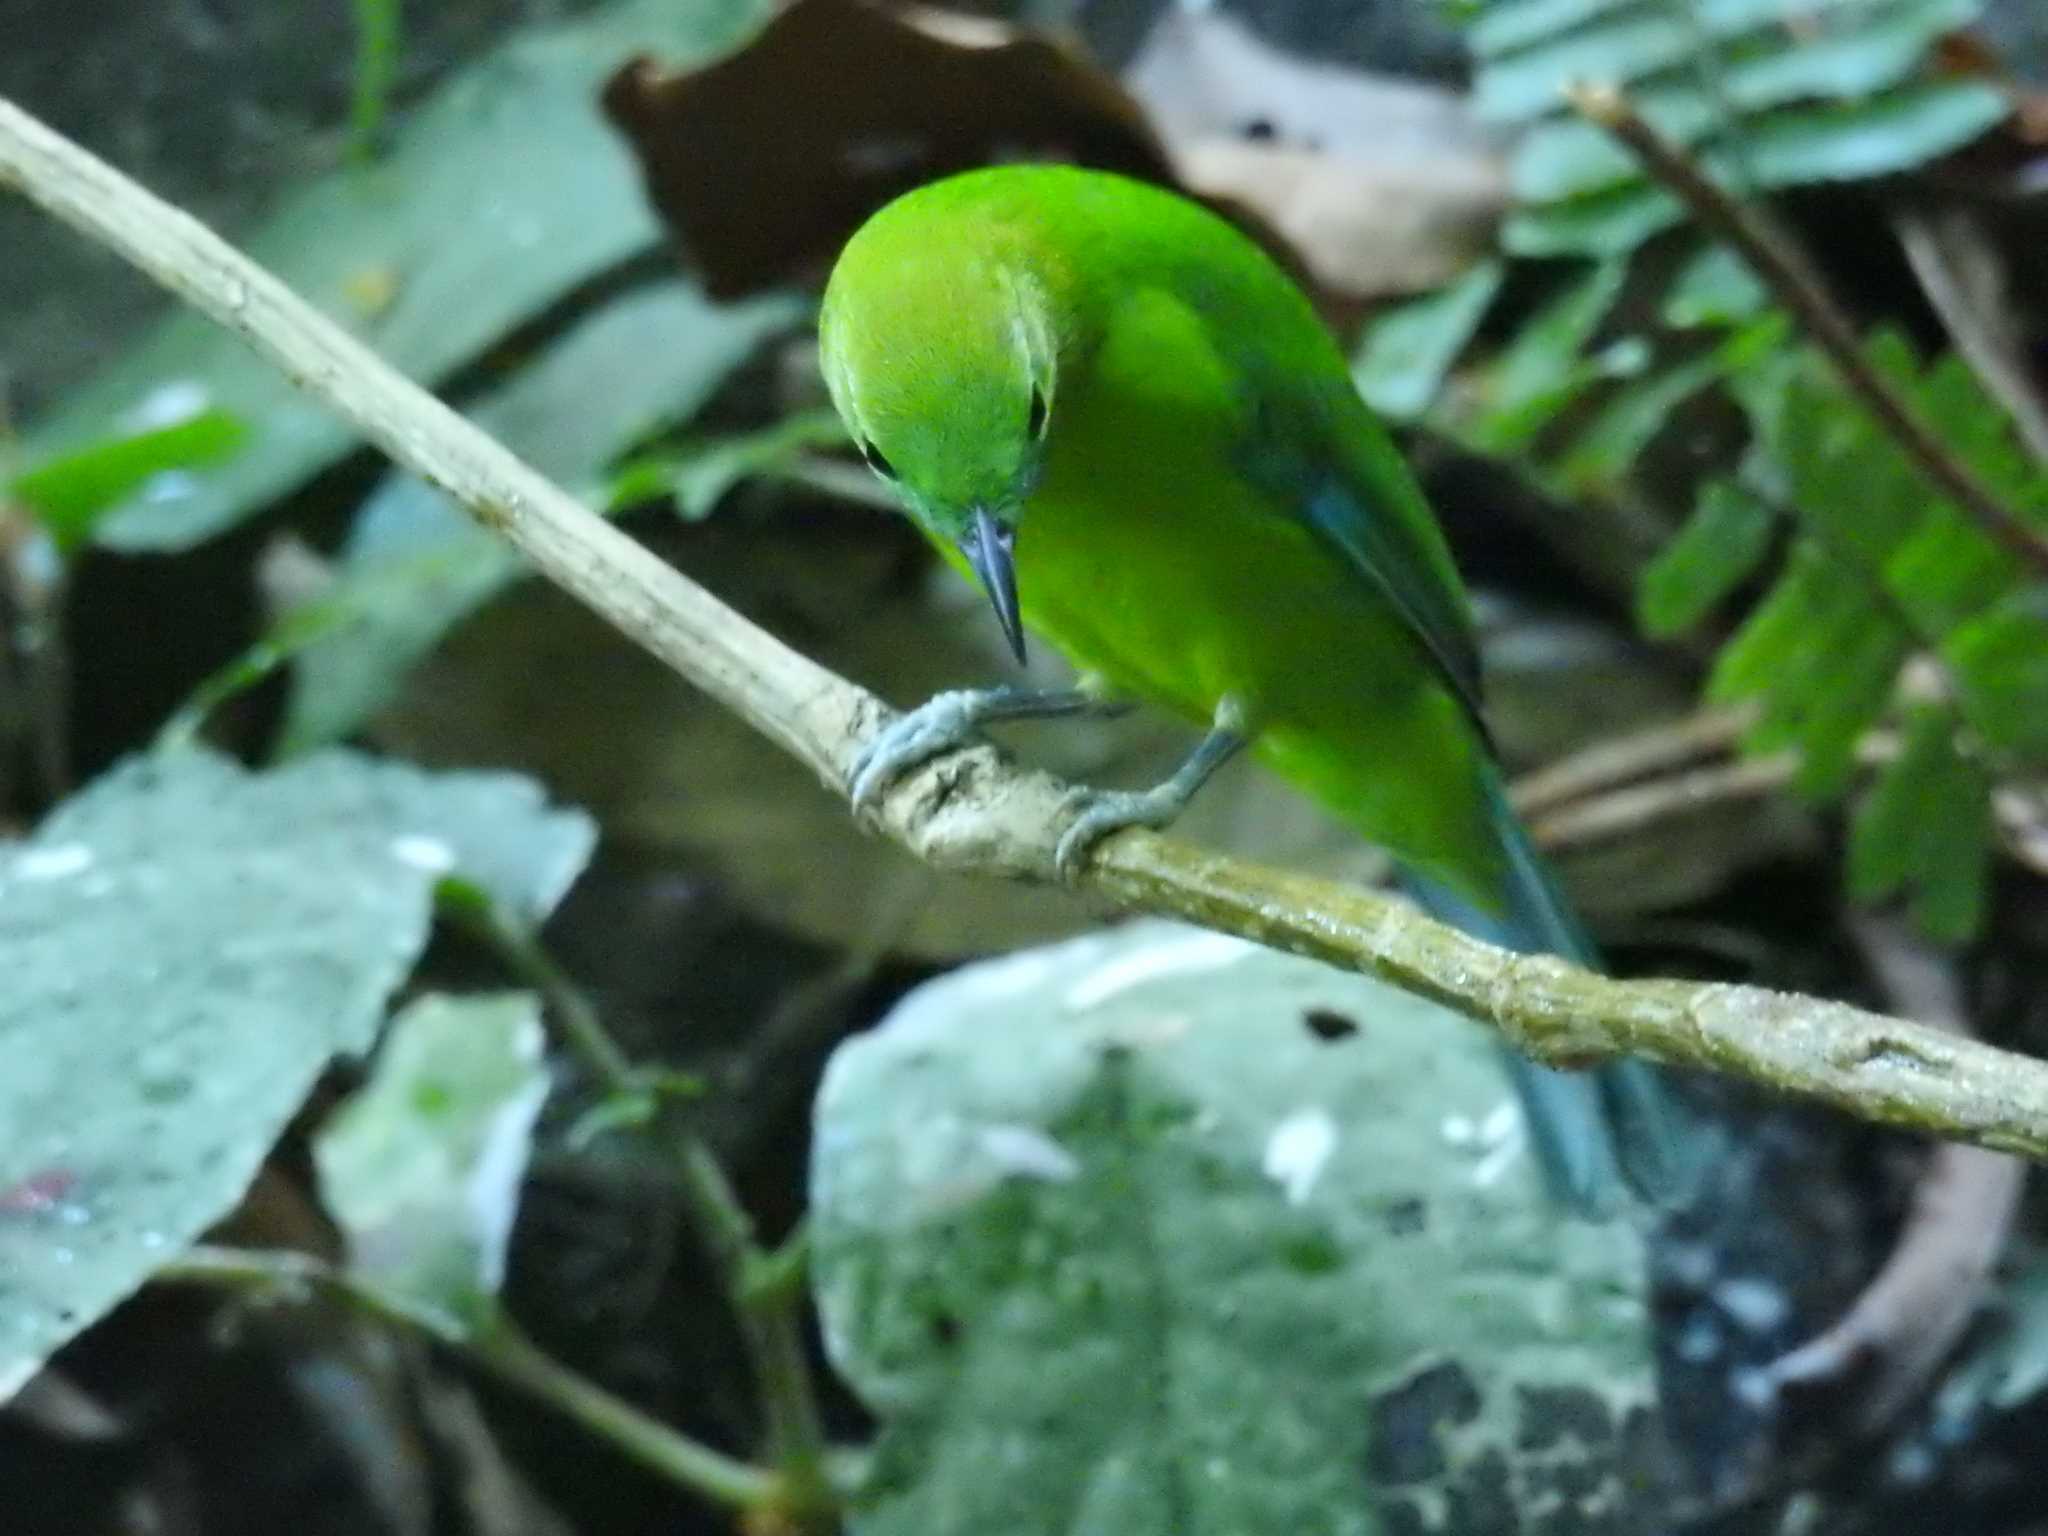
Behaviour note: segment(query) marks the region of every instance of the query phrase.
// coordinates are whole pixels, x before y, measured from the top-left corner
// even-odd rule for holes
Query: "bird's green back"
[[[962,175],[906,195],[872,218],[843,251],[821,313],[821,360],[837,406],[873,466],[895,483],[911,514],[955,565],[971,565],[998,602],[1107,683],[1251,739],[1268,764],[1394,853],[1424,905],[1496,943],[1596,960],[1507,805],[1479,716],[1477,655],[1464,592],[1441,534],[1405,464],[1356,391],[1342,356],[1295,284],[1253,243],[1211,213],[1158,188],[1070,168],[1006,167]],[[1596,1207],[1622,1168],[1641,1189],[1663,1185],[1671,1116],[1648,1069],[1626,1064],[1579,1079],[1514,1063],[1535,1141],[1561,1189]]]
[[[1300,290],[1265,252],[1222,218],[1181,197],[1123,177],[1056,166],[1012,166],[955,176],[905,195],[874,217],[847,247],[828,288],[822,324],[828,376],[883,350],[895,366],[867,371],[898,383],[878,409],[931,439],[930,458],[967,468],[1018,410],[1015,390],[987,391],[979,360],[991,350],[962,333],[987,319],[986,292],[1029,272],[1040,282],[1060,335],[1036,343],[1068,352],[1067,364],[1084,368],[1118,312],[1154,293],[1188,308],[1231,381],[1234,440],[1241,473],[1310,526],[1395,604],[1477,720],[1478,664],[1463,587],[1438,527],[1398,450],[1359,397],[1342,355]]]

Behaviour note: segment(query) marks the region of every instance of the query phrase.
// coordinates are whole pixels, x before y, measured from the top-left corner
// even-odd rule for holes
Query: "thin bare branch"
[[[1080,885],[1119,908],[1175,917],[1384,978],[1492,1026],[1540,1061],[1580,1066],[1627,1053],[1734,1074],[1900,1127],[2048,1159],[2048,1063],[1844,1005],[1749,987],[1676,981],[1613,981],[1552,958],[1510,955],[1424,918],[1399,898],[1233,860],[1136,830],[1105,842]],[[235,332],[405,466],[429,479],[518,546],[541,571],[803,762],[837,793],[858,750],[890,713],[868,694],[784,646],[583,507],[379,359],[211,233],[14,107],[0,101],[0,181],[115,251]],[[1010,768],[990,748],[941,758],[902,781],[879,808],[878,827],[934,866],[988,875],[1053,879],[1056,840],[1072,810],[1064,788],[1047,776]]]
[[[1739,201],[1712,178],[1691,154],[1655,129],[1620,90],[1608,85],[1581,85],[1566,92],[1574,107],[1625,145],[1657,180],[1684,202],[1701,222],[1732,245],[1828,357],[1845,384],[1915,463],[1934,490],[1958,505],[1986,534],[2041,571],[2048,574],[2048,538],[1963,464],[1871,363],[1853,323],[1838,306],[1805,253],[1761,208]]]

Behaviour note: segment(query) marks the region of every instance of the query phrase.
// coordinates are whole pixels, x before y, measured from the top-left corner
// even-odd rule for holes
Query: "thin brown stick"
[[[1868,359],[1855,326],[1836,303],[1808,257],[1782,228],[1758,207],[1741,202],[1720,186],[1686,150],[1668,139],[1643,118],[1618,88],[1598,84],[1573,87],[1566,93],[1575,108],[1626,146],[1653,176],[1688,206],[1699,221],[1734,246],[1829,358],[1845,384],[1908,455],[1936,491],[1959,506],[1988,535],[2043,573],[2048,573],[2048,536],[2008,505],[1943,443]]]
[[[1527,818],[1710,758],[1722,756],[1737,744],[1755,716],[1748,708],[1709,708],[1681,718],[1594,743],[1517,778],[1511,786],[1511,799],[1519,815]]]
[[[1904,1128],[2048,1159],[2048,1063],[1840,1004],[1748,987],[1678,981],[1613,981],[1551,957],[1511,955],[1425,918],[1402,900],[1352,886],[1274,871],[1135,830],[1103,843],[1080,885],[1124,910],[1170,916],[1380,977],[1491,1026],[1539,1061],[1578,1066],[1627,1053],[1729,1073]],[[837,793],[860,748],[889,714],[873,697],[784,646],[593,514],[387,365],[210,232],[12,106],[0,101],[0,181],[115,251],[233,331],[397,459],[510,539],[540,570],[804,763]],[[977,874],[1053,879],[1056,839],[1073,812],[1066,789],[1046,775],[1014,770],[986,747],[949,755],[904,778],[886,797],[874,819],[881,829],[934,866]]]
[[[1952,208],[1937,213],[1911,210],[1897,216],[1893,223],[1909,263],[1950,338],[1989,392],[2004,406],[2036,461],[2048,466],[2048,396],[2030,363],[2009,295],[2010,271],[1974,209]]]

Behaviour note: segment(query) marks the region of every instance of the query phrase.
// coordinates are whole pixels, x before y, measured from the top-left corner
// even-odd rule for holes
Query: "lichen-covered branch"
[[[1900,1127],[2048,1159],[2048,1063],[1839,1004],[1734,985],[1606,979],[1550,958],[1512,956],[1427,919],[1397,897],[1258,867],[1141,831],[1107,841],[1079,884],[1122,909],[1173,916],[1382,977],[1495,1027],[1539,1060],[1578,1065],[1628,1053],[1737,1075]],[[518,546],[540,570],[799,759],[837,793],[858,750],[890,713],[875,698],[784,646],[583,507],[379,359],[210,232],[10,105],[0,101],[0,181],[107,246],[231,329],[409,469],[429,479]],[[946,757],[905,778],[876,814],[879,828],[935,866],[981,874],[1052,879],[1056,839],[1071,811],[1064,788],[1046,775],[1011,768],[986,747]]]

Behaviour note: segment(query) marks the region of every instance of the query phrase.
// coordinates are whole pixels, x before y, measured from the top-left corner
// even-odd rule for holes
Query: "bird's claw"
[[[1054,856],[1056,870],[1063,879],[1073,880],[1082,872],[1096,845],[1111,834],[1133,827],[1161,828],[1171,823],[1185,804],[1185,797],[1173,793],[1169,785],[1145,791],[1078,790],[1073,798],[1078,813],[1059,839]]]
[[[914,767],[972,740],[980,721],[975,694],[965,691],[943,692],[887,726],[872,739],[856,761],[849,776],[850,797],[856,811],[869,811],[890,784]]]

